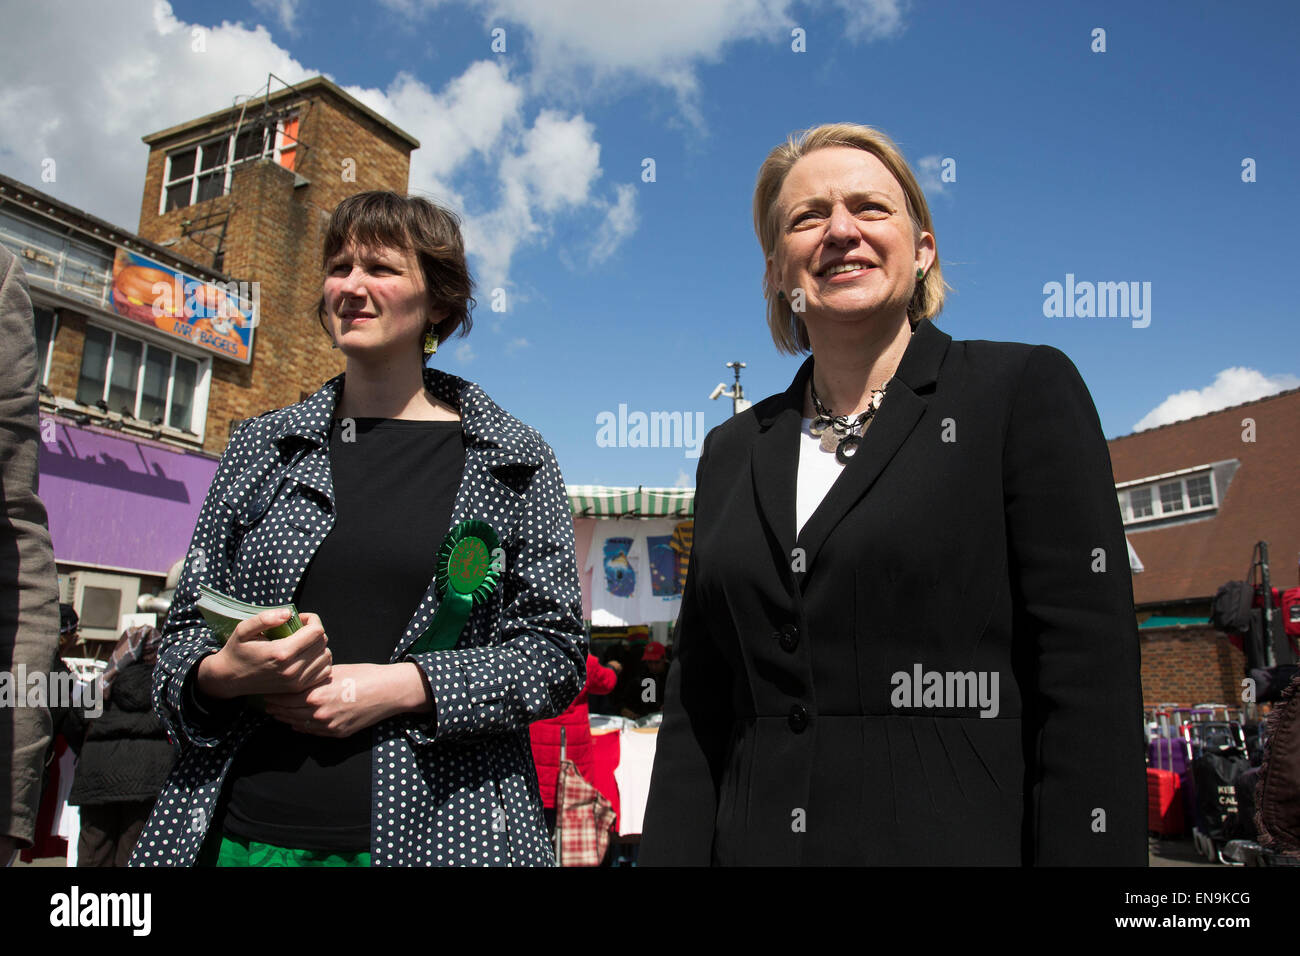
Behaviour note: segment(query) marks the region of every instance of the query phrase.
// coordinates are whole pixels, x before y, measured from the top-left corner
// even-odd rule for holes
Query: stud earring
[[[916,274],[916,279],[919,280],[923,279],[925,274],[924,270],[918,267]]]

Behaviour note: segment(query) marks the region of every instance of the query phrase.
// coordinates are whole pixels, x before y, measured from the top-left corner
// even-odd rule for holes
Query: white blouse
[[[825,452],[820,445],[820,439],[811,435],[808,431],[813,419],[804,417],[801,426],[796,495],[796,537],[841,473],[844,467],[837,459],[834,452]]]

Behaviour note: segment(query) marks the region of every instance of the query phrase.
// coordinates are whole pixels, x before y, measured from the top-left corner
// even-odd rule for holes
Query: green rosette
[[[433,619],[422,635],[411,645],[410,653],[419,653],[450,649],[455,646],[474,607],[485,603],[496,588],[500,578],[500,569],[493,564],[493,556],[500,546],[498,537],[490,525],[481,520],[471,519],[459,523],[448,532],[440,547],[437,560],[435,583],[440,602]]]

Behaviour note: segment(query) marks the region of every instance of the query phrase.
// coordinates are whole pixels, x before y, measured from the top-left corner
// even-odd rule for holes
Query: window
[[[123,337],[117,337],[112,350],[112,359],[110,367],[108,399],[109,410],[125,414],[134,415],[136,410],[135,394],[139,381],[142,355],[144,347],[142,343]]]
[[[1185,510],[1183,500],[1183,484],[1181,480],[1162,484],[1160,488],[1161,512],[1167,514]]]
[[[1213,505],[1213,496],[1210,475],[1201,475],[1187,479],[1187,491],[1190,508],[1197,508]]]
[[[1193,515],[1197,512],[1212,511],[1217,507],[1213,466],[1198,466],[1178,473],[1127,483],[1119,489],[1120,510],[1126,524],[1158,519]]]
[[[57,318],[54,311],[36,306],[34,310],[37,354],[37,378],[38,384],[46,384],[48,379],[50,360],[50,354],[57,326]]]
[[[154,426],[164,426],[197,435],[202,422],[196,421],[201,378],[200,362],[97,326],[87,326],[81,370],[76,399],[87,406],[103,401],[109,410]]]
[[[233,167],[243,162],[269,157],[291,171],[296,163],[298,119],[293,117],[270,125],[244,125],[237,134],[233,130],[219,137],[168,154],[166,164],[161,213],[167,212],[224,195],[229,193]]]
[[[19,257],[30,283],[104,307],[108,307],[112,276],[113,254],[105,248],[84,243],[66,234],[66,229],[54,228],[50,220],[12,215],[7,211],[0,209],[0,241]]]
[[[228,138],[202,145],[199,149],[199,173],[197,177],[197,198],[193,201],[200,202],[223,195],[226,190],[226,180],[229,143]]]
[[[1153,514],[1150,488],[1132,490],[1129,495],[1133,518],[1149,517]]]

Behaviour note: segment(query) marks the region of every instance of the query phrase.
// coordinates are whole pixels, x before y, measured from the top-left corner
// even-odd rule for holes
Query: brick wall
[[[86,321],[84,317],[66,308],[59,308],[57,326],[51,351],[49,387],[56,396],[75,398],[79,379],[85,337]]]
[[[1245,674],[1245,657],[1222,633],[1208,627],[1156,628],[1140,631],[1142,663],[1141,668],[1144,706],[1150,707],[1157,703],[1176,703],[1185,707],[1207,702],[1241,706],[1241,681]]]

